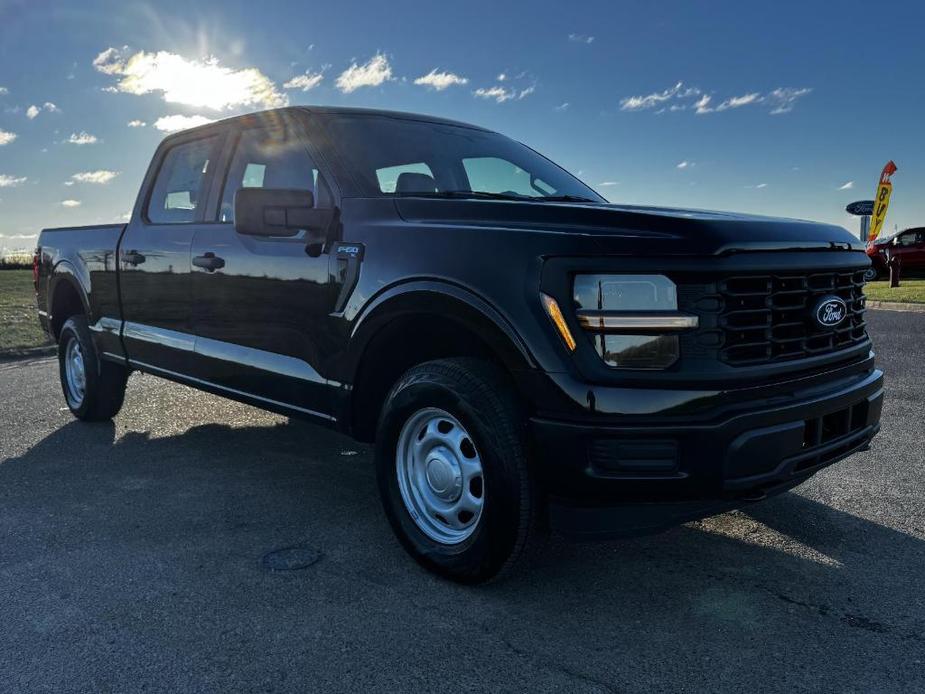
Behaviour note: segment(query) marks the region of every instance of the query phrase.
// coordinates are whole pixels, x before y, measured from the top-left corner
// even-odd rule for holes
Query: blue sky
[[[918,1],[874,2],[508,2],[422,3],[284,2],[57,2],[0,0],[0,249],[30,247],[42,226],[119,222],[131,207],[151,154],[169,128],[283,104],[337,104],[424,112],[477,123],[524,141],[565,166],[612,201],[746,211],[836,222],[856,231],[857,220],[844,213],[845,203],[872,197],[880,169],[890,157],[900,166],[885,230],[925,224],[925,46],[921,40],[925,3]]]

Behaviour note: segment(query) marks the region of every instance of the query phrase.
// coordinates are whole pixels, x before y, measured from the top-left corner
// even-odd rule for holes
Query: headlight
[[[584,328],[601,358],[611,367],[634,369],[664,369],[675,363],[680,355],[678,332],[697,327],[698,317],[678,313],[676,284],[666,277],[661,275],[576,275],[574,282],[574,303],[579,323]]]

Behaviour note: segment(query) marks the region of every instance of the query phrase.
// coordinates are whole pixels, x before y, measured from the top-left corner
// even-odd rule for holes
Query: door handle
[[[208,252],[203,255],[194,257],[192,261],[193,265],[204,269],[209,272],[212,272],[222,268],[225,266],[225,262],[223,258],[215,256],[214,252]]]
[[[123,253],[122,258],[123,262],[135,266],[144,263],[146,259],[144,255],[134,250],[132,250]]]

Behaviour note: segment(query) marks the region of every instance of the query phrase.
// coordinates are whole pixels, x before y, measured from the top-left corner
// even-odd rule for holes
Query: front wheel
[[[84,421],[101,421],[110,419],[118,413],[123,403],[128,373],[125,367],[98,359],[84,315],[74,315],[64,323],[59,336],[58,356],[60,380],[68,407],[74,416]]]
[[[386,514],[401,544],[419,563],[435,573],[463,583],[482,583],[509,570],[523,551],[533,530],[536,509],[534,484],[525,455],[524,420],[510,384],[500,369],[476,359],[445,359],[423,363],[406,372],[387,396],[377,431],[376,464],[379,489]]]
[[[865,282],[870,282],[878,279],[880,273],[876,267],[872,266],[865,270],[863,278]]]

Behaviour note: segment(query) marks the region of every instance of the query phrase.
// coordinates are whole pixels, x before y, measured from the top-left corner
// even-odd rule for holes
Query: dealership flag
[[[874,205],[869,234],[869,241],[878,238],[883,225],[888,208],[892,190],[892,184],[889,178],[898,170],[895,164],[891,159],[885,166],[882,171],[874,201]]]

